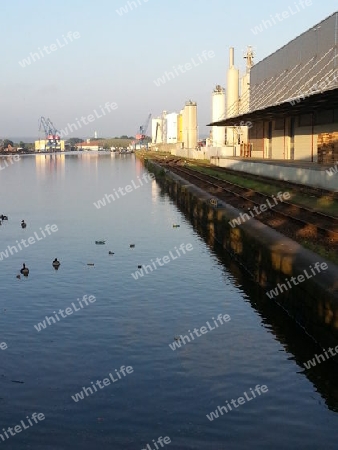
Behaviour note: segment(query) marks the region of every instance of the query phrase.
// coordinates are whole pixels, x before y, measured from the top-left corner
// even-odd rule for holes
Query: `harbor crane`
[[[139,127],[139,133],[135,136],[137,141],[139,141],[140,145],[141,147],[143,143],[145,138],[146,138],[146,134],[149,124],[152,115],[150,114],[149,114],[144,124]]]
[[[41,116],[39,120],[39,131],[44,131],[45,135],[46,145],[49,149],[52,148],[56,149],[60,142],[60,133],[55,127],[52,122],[49,118],[46,119],[45,117]]]

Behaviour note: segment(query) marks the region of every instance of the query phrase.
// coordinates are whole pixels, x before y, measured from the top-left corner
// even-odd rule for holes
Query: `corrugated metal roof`
[[[338,75],[338,11],[331,15],[252,67],[250,73],[250,89],[247,93],[247,98],[242,97],[240,101],[248,103],[248,110],[243,114],[209,124],[219,126],[239,124],[241,120],[248,121],[266,119],[312,112],[318,109],[337,107]]]
[[[248,112],[238,116],[208,124],[208,126],[240,126],[241,121],[247,122],[248,121],[252,122],[264,120],[268,121],[269,120],[302,114],[314,113],[319,110],[328,109],[338,109],[338,88],[336,88],[331,90],[316,94],[303,99],[298,103],[296,102],[293,106],[289,101]]]

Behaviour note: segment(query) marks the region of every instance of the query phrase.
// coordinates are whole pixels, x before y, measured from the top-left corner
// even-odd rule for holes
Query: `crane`
[[[59,144],[60,140],[60,133],[55,127],[52,122],[49,118],[46,119],[45,117],[41,116],[39,120],[39,131],[43,130],[45,134],[45,138],[48,143],[48,148],[56,148],[57,144]]]
[[[140,133],[136,134],[136,140],[139,141],[141,147],[141,145],[142,145],[145,138],[146,138],[146,134],[149,124],[152,115],[150,114],[149,114],[144,124],[139,127],[139,132]]]

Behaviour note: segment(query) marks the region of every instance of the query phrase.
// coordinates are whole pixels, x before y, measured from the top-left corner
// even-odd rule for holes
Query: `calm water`
[[[44,414],[45,419],[22,431],[0,441],[1,447],[10,449],[80,450],[100,450],[156,448],[152,442],[160,436],[172,439],[164,448],[180,449],[337,449],[338,427],[338,382],[330,360],[306,372],[301,364],[321,351],[297,328],[281,310],[265,300],[265,296],[221,250],[211,249],[200,230],[192,225],[153,180],[98,210],[92,203],[119,188],[137,181],[146,171],[134,157],[90,154],[27,156],[0,172],[1,212],[10,218],[0,228],[0,252],[37,233],[40,240],[0,261],[0,303],[1,323],[0,342],[6,342],[8,349],[0,350],[1,366],[0,431],[17,425],[35,412]],[[269,391],[210,422],[205,416],[232,399],[236,399],[257,385],[266,385]],[[177,336],[204,326],[220,313],[230,315],[231,320],[173,351],[169,346]],[[191,245],[194,249],[137,280],[130,275],[143,265],[167,255],[182,243]],[[34,327],[46,317],[77,302],[85,295],[94,295],[96,301],[38,332]],[[93,382],[106,378],[114,373],[116,381],[76,402],[71,398]],[[122,366],[133,366],[134,372],[119,380],[115,371]],[[29,278],[15,278],[24,261],[29,268]],[[40,237],[47,224],[57,226],[58,231]],[[62,263],[57,272],[50,264],[56,256]],[[106,239],[106,245],[94,245],[96,239]],[[19,225],[23,218],[29,224],[23,231]]]

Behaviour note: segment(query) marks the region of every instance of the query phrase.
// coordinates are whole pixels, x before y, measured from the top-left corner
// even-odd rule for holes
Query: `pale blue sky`
[[[0,137],[38,136],[38,120],[41,115],[51,118],[57,128],[62,129],[82,116],[86,117],[95,110],[100,117],[100,106],[108,102],[116,102],[119,108],[99,118],[68,136],[90,137],[96,129],[99,136],[134,135],[149,113],[156,117],[163,110],[178,112],[189,99],[197,102],[200,134],[208,133],[206,125],[211,120],[211,93],[216,84],[225,85],[229,46],[235,46],[235,65],[244,70],[243,52],[248,45],[253,45],[256,63],[334,12],[337,8],[335,0],[312,0],[312,5],[302,7],[299,0],[263,0],[234,2],[223,0],[134,0],[137,6],[131,9],[132,2],[124,0],[12,0],[2,0],[0,7],[2,20],[1,79]],[[215,56],[157,88],[154,81],[177,66],[197,59],[204,50],[213,51]],[[256,34],[252,33],[253,28],[274,15],[291,9],[293,14]],[[18,63],[40,48],[44,56],[24,68]],[[79,32],[80,37],[60,48],[65,43],[63,36],[70,32]],[[128,12],[121,15],[117,12],[122,6]],[[52,43],[58,47],[54,52],[49,49]],[[50,55],[42,50],[46,45]]]

